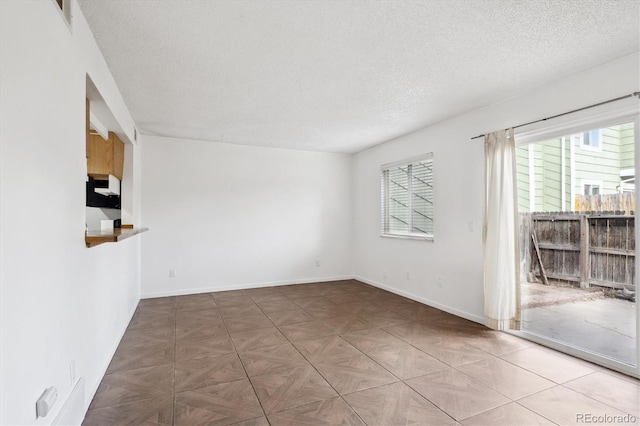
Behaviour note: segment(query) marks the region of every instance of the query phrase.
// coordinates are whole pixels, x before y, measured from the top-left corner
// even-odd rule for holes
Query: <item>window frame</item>
[[[380,167],[381,193],[381,199],[380,212],[381,216],[380,231],[380,236],[386,238],[391,238],[415,240],[428,241],[435,241],[435,233],[432,226],[432,233],[400,232],[395,232],[390,230],[389,223],[389,192],[388,171],[396,167],[405,166],[409,167],[416,163],[427,160],[431,162],[432,174],[434,169],[434,159],[433,152],[428,153],[385,164]],[[408,176],[409,186],[407,190],[410,195],[408,198],[409,202],[410,221],[408,225],[411,230],[413,227],[413,193],[411,183],[413,174]],[[435,201],[434,203],[435,194],[433,194],[430,201],[433,206],[435,217]],[[433,176],[430,183],[432,188],[435,188]],[[435,222],[434,217],[431,217],[432,222]]]
[[[605,128],[630,122],[634,122],[634,142],[636,147],[640,146],[640,117],[638,103],[638,99],[634,98],[605,105],[594,109],[584,110],[554,119],[533,124],[517,131],[515,135],[516,146],[525,145],[568,135],[576,136],[586,128]],[[636,325],[636,359],[633,365],[601,355],[568,343],[564,342],[526,330],[509,330],[508,333],[588,361],[633,377],[640,378],[640,331],[640,309],[636,304],[636,317],[634,321]],[[635,149],[634,158],[634,170],[640,170],[640,150]],[[636,256],[634,262],[636,266],[636,271],[640,271],[640,256]],[[640,241],[640,226],[636,226],[635,231],[636,241]],[[640,202],[638,193],[635,194],[636,206]],[[636,208],[635,217],[637,222],[640,215]],[[579,145],[571,143],[573,148],[580,149]]]
[[[584,150],[597,152],[601,152],[603,147],[603,128],[597,128],[595,129],[587,130],[582,132],[578,135],[580,148]],[[597,139],[598,145],[591,145],[591,132],[597,132]],[[585,144],[585,134],[589,134],[589,144]]]
[[[599,180],[581,179],[580,184],[581,190],[581,194],[584,195],[589,195],[589,196],[602,194],[603,185],[603,181]],[[592,194],[594,193],[586,194],[585,193],[585,188],[588,184],[591,188],[592,191],[593,187],[598,187],[598,194]]]

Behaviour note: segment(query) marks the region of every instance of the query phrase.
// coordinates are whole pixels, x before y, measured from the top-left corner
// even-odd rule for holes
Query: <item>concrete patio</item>
[[[605,297],[602,291],[591,289],[584,290],[574,288],[549,286],[527,283],[522,285],[522,330],[531,332],[603,355],[607,357],[633,365],[636,361],[636,304],[629,301]]]

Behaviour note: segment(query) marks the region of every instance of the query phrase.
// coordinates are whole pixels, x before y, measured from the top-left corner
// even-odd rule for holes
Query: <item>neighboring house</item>
[[[610,194],[635,191],[634,150],[634,123],[625,124],[591,130],[537,143],[520,146],[516,148],[519,211],[573,211],[576,195]]]

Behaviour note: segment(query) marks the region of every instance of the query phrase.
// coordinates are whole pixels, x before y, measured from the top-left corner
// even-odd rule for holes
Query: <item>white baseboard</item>
[[[266,287],[301,284],[336,281],[352,279],[355,278],[351,275],[345,275],[341,276],[321,277],[288,280],[284,280],[268,282],[251,283],[220,286],[205,287],[156,292],[143,293],[141,298],[144,299],[163,297],[187,295],[222,291],[239,290]]]
[[[354,279],[391,292],[441,310],[477,323],[483,324],[485,318],[444,305],[434,301],[366,278],[358,275],[346,275],[339,276],[316,278],[311,278],[292,280],[286,280],[267,282],[240,284],[225,286],[206,287],[176,290],[159,292],[145,293],[140,297],[143,299],[196,294],[221,291],[238,290],[285,285],[289,285],[336,281]]]
[[[77,382],[58,414],[51,424],[54,425],[81,425],[86,413],[84,397],[85,391],[85,381],[82,376]]]
[[[426,298],[418,296],[413,294],[363,277],[355,275],[354,279],[391,292],[438,309],[468,320],[484,325],[484,318],[470,313],[453,308],[449,306],[438,303]]]

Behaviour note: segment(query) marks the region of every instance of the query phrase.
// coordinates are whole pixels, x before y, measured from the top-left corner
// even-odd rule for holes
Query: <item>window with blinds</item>
[[[433,175],[433,155],[431,153],[411,159],[382,166],[381,177],[381,196],[382,206],[381,211],[382,235],[414,238],[433,239],[434,233],[434,198]]]

